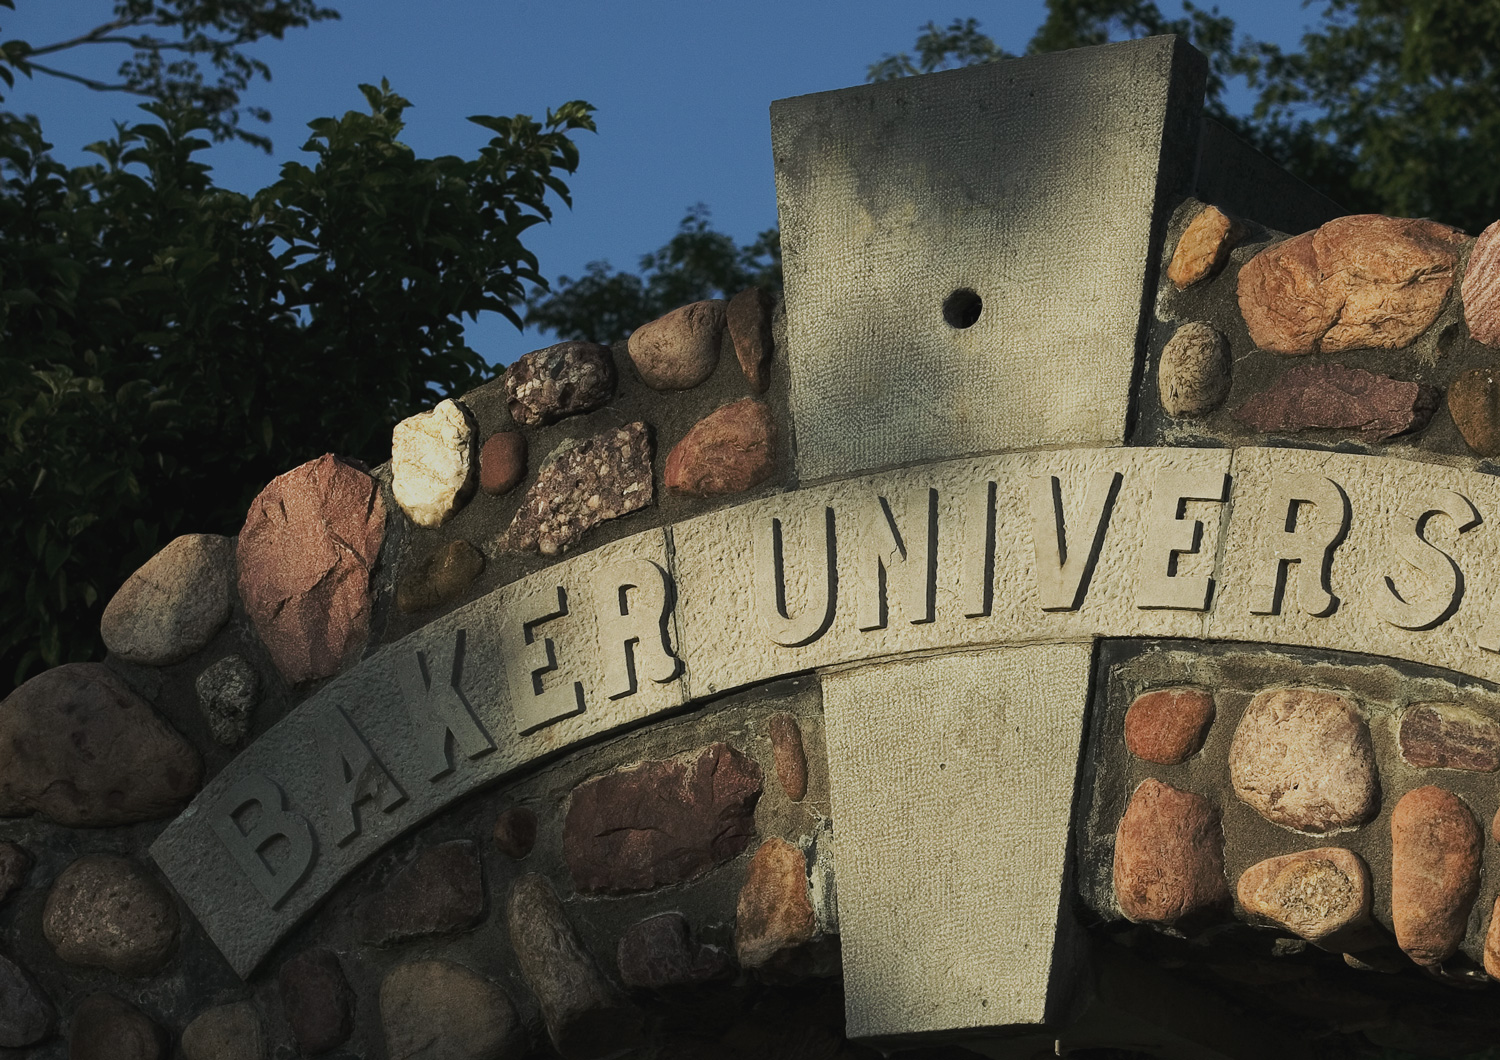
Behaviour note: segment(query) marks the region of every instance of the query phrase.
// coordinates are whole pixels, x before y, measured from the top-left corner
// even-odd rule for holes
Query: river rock
[[[1228,394],[1231,380],[1231,365],[1228,343],[1224,336],[1210,325],[1202,322],[1190,322],[1179,327],[1164,347],[1158,365],[1158,392],[1164,411],[1173,418],[1202,416],[1216,409]]]
[[[1200,750],[1215,717],[1213,694],[1203,688],[1184,686],[1151,690],[1135,697],[1124,718],[1124,740],[1130,753],[1143,760],[1166,765],[1178,764],[1190,758]]]
[[[336,954],[326,949],[311,949],[298,954],[281,967],[278,977],[278,990],[286,1017],[298,1047],[305,1054],[314,1054],[330,1050],[346,1041],[353,1031],[354,997]]]
[[[502,987],[459,964],[444,960],[426,960],[400,965],[388,974],[380,986],[379,1004],[389,1060],[503,1060],[526,1053],[526,1035],[511,1000]]]
[[[1369,924],[1372,896],[1369,868],[1353,851],[1336,847],[1325,847],[1271,858],[1258,862],[1241,875],[1237,889],[1239,901],[1249,913],[1272,921],[1305,939],[1317,942],[1365,928]]]
[[[0,841],[0,905],[2,905],[22,887],[35,861],[27,850],[12,842]]]
[[[600,523],[649,506],[654,499],[650,432],[644,423],[637,422],[602,432],[570,446],[542,468],[501,540],[502,549],[538,551],[547,556],[557,555],[576,544],[587,531]]]
[[[699,385],[711,375],[718,362],[720,341],[726,324],[726,302],[711,298],[684,306],[638,328],[630,335],[627,346],[629,354],[641,378],[649,386],[658,390],[685,390]]]
[[[1113,873],[1117,900],[1123,914],[1133,922],[1195,925],[1226,913],[1230,903],[1229,887],[1224,876],[1224,838],[1218,810],[1204,797],[1149,778],[1135,789],[1116,833]]]
[[[621,936],[617,949],[617,961],[623,983],[631,988],[660,989],[708,981],[725,977],[733,972],[733,962],[723,950],[706,944],[694,944],[687,920],[680,913],[668,912],[644,920],[627,929]]]
[[[665,464],[664,481],[667,489],[695,496],[718,496],[742,492],[768,479],[774,470],[775,429],[769,405],[752,398],[746,398],[718,409],[697,423],[671,451]]]
[[[615,390],[615,368],[609,347],[589,342],[568,341],[526,354],[507,369],[503,381],[509,411],[515,422],[524,426],[538,426],[600,408],[612,398]]]
[[[69,1060],[159,1060],[167,1055],[163,1045],[162,1032],[151,1019],[134,1007],[109,994],[99,993],[88,996],[75,1011],[68,1030]]]
[[[1456,953],[1465,935],[1470,910],[1478,894],[1483,847],[1482,835],[1471,811],[1456,795],[1433,785],[1410,790],[1397,804],[1391,816],[1392,843],[1391,880],[1392,914],[1398,945],[1419,965],[1438,965]]]
[[[807,863],[802,851],[782,838],[772,838],[761,844],[751,862],[746,881],[740,892],[737,904],[735,935],[736,954],[742,967],[753,969],[766,966],[779,955],[811,941],[817,930],[817,921],[809,895]]]
[[[588,780],[573,790],[564,826],[563,847],[575,887],[584,894],[620,894],[689,880],[745,850],[755,833],[754,810],[763,786],[760,765],[726,744],[714,743],[688,758],[652,761]]]
[[[538,874],[525,874],[516,880],[509,901],[507,919],[510,940],[524,979],[538,1000],[551,1043],[566,1059],[583,1060],[616,1055],[636,1042],[641,1024],[640,1015],[605,978],[579,938],[549,882]]]
[[[1294,830],[1316,834],[1358,826],[1372,817],[1378,806],[1378,783],[1369,731],[1354,703],[1339,694],[1315,689],[1295,688],[1264,691],[1253,699],[1241,719],[1230,750],[1230,774],[1237,795],[1269,821]]]
[[[1477,239],[1467,264],[1461,291],[1465,320],[1472,338],[1491,346],[1500,346],[1500,220],[1487,226]]]
[[[1500,979],[1500,896],[1497,896],[1491,914],[1484,945],[1482,959],[1485,972],[1493,979]]]
[[[536,840],[538,823],[536,814],[527,807],[508,807],[497,814],[492,831],[493,840],[497,848],[505,855],[515,860],[524,859],[532,850]]]
[[[471,928],[482,918],[484,910],[484,889],[481,868],[475,844],[468,840],[453,840],[424,849],[365,901],[360,911],[363,940],[380,946],[431,935],[450,934]]]
[[[763,288],[753,287],[741,291],[729,300],[726,313],[727,325],[741,367],[752,388],[758,393],[764,393],[769,387],[769,368],[774,349],[773,326],[774,297]]]
[[[486,494],[494,496],[505,494],[515,487],[526,475],[528,446],[524,435],[516,431],[501,431],[490,436],[480,450],[480,487]]]
[[[267,1037],[262,1021],[253,1003],[242,1001],[208,1009],[193,1020],[182,1032],[181,1047],[184,1060],[264,1060],[267,1054]]]
[[[1263,432],[1335,429],[1355,431],[1367,442],[1376,442],[1424,427],[1440,402],[1441,393],[1433,388],[1334,363],[1290,368],[1267,388],[1251,396],[1234,415],[1236,419],[1255,430]]]
[[[50,1002],[26,971],[5,956],[0,955],[0,1048],[23,1048],[40,1042],[52,1033],[56,1013]]]
[[[260,689],[259,674],[249,662],[238,654],[231,654],[210,665],[196,678],[195,687],[199,704],[216,742],[224,746],[234,746],[244,739],[249,730],[253,710],[259,699]]]
[[[397,607],[405,613],[414,613],[439,607],[459,599],[485,567],[484,555],[465,540],[454,540],[435,550],[402,577],[397,587]]]
[[[88,854],[72,862],[53,883],[43,908],[42,931],[61,960],[77,965],[104,968],[121,976],[149,976],[165,967],[175,952],[179,929],[179,915],[171,895],[153,877],[127,859],[111,854]]]
[[[1500,457],[1500,382],[1495,371],[1488,368],[1478,368],[1460,374],[1448,389],[1447,400],[1450,415],[1467,445],[1480,457]]]
[[[793,716],[784,712],[771,716],[768,725],[773,754],[773,762],[781,787],[791,801],[799,802],[806,796],[808,781],[808,766],[801,729]]]
[[[328,454],[275,478],[252,503],[238,540],[239,588],[249,616],[279,671],[291,684],[331,676],[356,658],[367,640],[371,605],[370,576],[383,540],[385,512],[377,484],[367,473]]]
[[[0,816],[38,815],[57,824],[75,827],[113,826],[172,816],[182,809],[199,788],[203,769],[197,752],[104,664],[73,662],[42,672],[0,701]]]
[[[1500,768],[1500,722],[1478,711],[1448,703],[1412,704],[1402,715],[1397,736],[1402,758],[1409,764],[1422,768],[1442,768],[1481,772],[1493,772]]]
[[[398,423],[393,431],[391,460],[392,494],[404,512],[416,525],[433,528],[445,522],[459,509],[472,491],[474,480],[474,433],[466,410],[451,399],[445,399],[432,409],[412,416]]]
[[[1363,348],[1398,348],[1410,344],[1435,321],[1452,285],[1459,251],[1467,237],[1457,230],[1431,221],[1373,215],[1354,215],[1334,219],[1313,232],[1300,235],[1263,249],[1241,269],[1238,280],[1239,304],[1253,341],[1262,349],[1292,355]]]
[[[125,581],[106,607],[99,629],[108,650],[128,661],[152,665],[164,665],[180,661],[207,645],[229,617],[234,547],[232,540],[219,535],[191,534],[177,537]]]
[[[1180,237],[1167,271],[1168,277],[1178,290],[1182,290],[1210,276],[1223,266],[1231,251],[1244,233],[1241,226],[1214,206],[1208,205],[1198,212]]]

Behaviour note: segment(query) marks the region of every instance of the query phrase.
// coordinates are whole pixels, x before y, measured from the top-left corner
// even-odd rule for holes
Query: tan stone
[[[387,1053],[392,1060],[486,1060],[523,1054],[526,1043],[525,1031],[511,1001],[502,987],[461,965],[445,960],[422,960],[397,966],[383,979],[378,996]]]
[[[127,661],[162,666],[182,659],[205,646],[226,621],[230,612],[230,586],[233,564],[233,541],[220,535],[192,534],[176,538],[128,578],[110,601],[101,619],[100,633],[108,649]]]
[[[1465,320],[1472,338],[1487,345],[1500,347],[1500,221],[1496,221],[1484,229],[1477,239],[1466,266],[1461,292]]]
[[[740,964],[747,968],[760,968],[771,962],[780,954],[810,941],[816,933],[816,918],[808,893],[806,857],[801,850],[779,837],[762,842],[751,862],[749,873],[738,899],[735,934],[736,951]]]
[[[714,299],[696,302],[679,308],[637,328],[628,338],[628,352],[644,382],[656,390],[684,390],[697,386],[706,380],[717,365],[720,341],[726,324],[726,302]]]
[[[465,410],[452,400],[444,400],[432,409],[400,421],[393,430],[391,466],[393,495],[405,513],[417,525],[430,528],[441,525],[461,507],[474,486],[473,431]]]
[[[1186,922],[1194,926],[1227,910],[1230,892],[1224,876],[1223,835],[1219,812],[1205,797],[1149,778],[1136,788],[1117,831],[1113,867],[1116,898],[1123,914],[1132,921],[1171,925]]]
[[[1500,896],[1497,896],[1491,915],[1486,934],[1482,958],[1485,972],[1495,979],[1500,979]]]
[[[1151,690],[1138,696],[1127,711],[1124,721],[1124,738],[1130,753],[1144,760],[1160,764],[1176,764],[1184,761],[1199,751],[1215,716],[1213,695],[1205,689],[1194,687],[1176,687]]]
[[[150,875],[126,859],[114,855],[90,854],[73,861],[54,881],[43,910],[42,931],[60,959],[72,964],[103,968],[123,976],[148,976],[162,969],[175,953],[180,919],[172,896]]]
[[[1302,832],[1323,833],[1360,825],[1376,812],[1378,801],[1378,784],[1369,730],[1353,702],[1339,694],[1315,689],[1273,689],[1256,695],[1241,718],[1230,751],[1230,774],[1237,796],[1271,822]]]
[[[267,1053],[267,1043],[265,1029],[254,1004],[248,1000],[209,1008],[196,1018],[183,1030],[181,1044],[184,1060],[263,1060]]]
[[[1219,406],[1229,392],[1231,370],[1228,344],[1223,335],[1206,323],[1192,322],[1180,326],[1163,349],[1158,365],[1158,392],[1164,411],[1172,417],[1188,417],[1205,415]]]
[[[1168,269],[1168,277],[1178,289],[1182,290],[1206,278],[1222,267],[1230,252],[1243,234],[1242,226],[1210,204],[1204,207],[1190,222],[1179,240]]]
[[[1470,910],[1478,892],[1483,843],[1481,831],[1471,811],[1456,795],[1434,785],[1411,790],[1399,800],[1391,816],[1392,846],[1391,877],[1392,914],[1398,945],[1420,965],[1439,964],[1456,953],[1465,935]]]
[[[1252,866],[1241,875],[1236,891],[1240,902],[1249,913],[1269,919],[1305,939],[1318,942],[1368,924],[1371,906],[1371,883],[1368,867],[1355,852],[1339,847],[1326,847],[1266,859]]]

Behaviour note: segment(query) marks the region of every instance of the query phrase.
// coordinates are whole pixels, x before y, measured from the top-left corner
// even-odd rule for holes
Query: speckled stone
[[[516,431],[502,431],[491,435],[485,442],[480,451],[480,487],[486,494],[494,496],[503,495],[519,484],[526,474],[527,466],[528,445],[524,435]]]
[[[1358,854],[1344,848],[1326,847],[1269,858],[1252,866],[1241,875],[1237,889],[1239,901],[1249,913],[1270,920],[1305,939],[1316,942],[1363,926],[1369,921],[1372,898],[1370,871]]]
[[[801,729],[793,716],[782,711],[769,718],[768,728],[772,746],[774,767],[781,787],[791,801],[799,802],[806,796],[808,781],[808,766]]]
[[[327,454],[274,479],[252,503],[237,544],[240,593],[255,629],[285,680],[295,683],[331,676],[356,659],[368,636],[371,603],[369,579],[384,537],[385,510],[377,484],[366,472]]]
[[[55,1019],[55,1012],[49,1000],[26,971],[4,955],[0,955],[0,1048],[19,1049],[41,1042],[52,1033]]]
[[[433,528],[445,522],[463,506],[474,486],[474,431],[467,411],[455,401],[446,398],[432,409],[407,418],[393,429],[391,462],[392,494],[406,515],[418,526]]]
[[[523,426],[538,426],[600,408],[614,396],[616,375],[610,347],[588,342],[568,341],[526,354],[507,369],[503,381],[509,411],[515,422]]]
[[[1465,320],[1472,338],[1489,346],[1500,346],[1500,221],[1496,221],[1484,229],[1477,239],[1467,263],[1461,291]]]
[[[1422,768],[1440,768],[1479,772],[1493,772],[1500,768],[1500,722],[1478,711],[1448,703],[1421,703],[1410,706],[1401,716],[1398,732],[1398,744],[1403,758],[1408,764]]]
[[[726,323],[727,308],[724,300],[710,299],[683,306],[639,327],[630,335],[627,346],[629,354],[643,381],[656,390],[683,390],[698,386],[710,376],[717,364],[721,339]]]
[[[812,940],[817,930],[817,921],[809,895],[806,857],[801,850],[781,838],[771,838],[761,844],[751,862],[746,881],[739,894],[736,914],[735,943],[738,960],[743,967],[753,969],[769,965],[780,955]]]
[[[35,861],[27,850],[15,843],[7,841],[0,841],[0,905],[4,904],[22,887]]]
[[[351,1035],[354,1025],[354,996],[336,954],[326,949],[311,949],[298,954],[283,964],[278,974],[278,990],[287,1020],[299,1049],[309,1055],[328,1051],[344,1043]]]
[[[1182,763],[1199,751],[1215,718],[1214,699],[1209,691],[1200,687],[1183,686],[1150,690],[1136,697],[1127,711],[1124,721],[1124,737],[1127,748],[1133,755],[1146,761],[1168,765]]]
[[[265,1060],[267,1053],[267,1038],[263,1023],[253,1003],[241,1001],[208,1009],[195,1018],[182,1033],[181,1045],[184,1060]]]
[[[69,1060],[160,1060],[167,1055],[160,1028],[140,1010],[109,994],[100,993],[89,996],[76,1009],[70,1022],[68,1034]]]
[[[389,945],[421,937],[456,933],[474,927],[483,916],[485,891],[476,845],[470,840],[454,840],[426,848],[364,901],[359,913],[362,939],[377,945]]]
[[[768,389],[770,380],[770,364],[774,352],[773,326],[774,297],[763,288],[753,287],[741,291],[729,300],[726,313],[727,324],[737,357],[747,380],[755,392],[763,393]]]
[[[196,678],[195,687],[199,704],[216,742],[224,746],[234,746],[243,740],[248,733],[253,711],[260,696],[260,678],[254,667],[239,654],[231,654],[210,665]]]
[[[769,479],[774,469],[776,431],[769,406],[755,399],[747,398],[719,408],[695,424],[669,454],[664,471],[664,482],[667,489],[692,496],[719,496],[743,492]]]
[[[536,814],[530,809],[523,807],[508,807],[497,814],[491,835],[497,848],[510,859],[520,860],[529,855],[536,841],[538,822]]]
[[[542,468],[499,544],[502,549],[536,551],[551,557],[572,548],[594,526],[649,506],[654,501],[651,434],[644,423],[637,422],[602,432],[568,447]]]
[[[1133,922],[1196,926],[1224,915],[1230,907],[1229,887],[1224,875],[1224,838],[1219,812],[1205,797],[1149,778],[1136,788],[1118,827],[1114,852],[1113,875],[1117,901],[1123,914]]]
[[[88,854],[72,862],[54,881],[43,910],[42,931],[60,959],[71,964],[108,969],[118,975],[136,977],[151,975],[165,967],[175,953],[180,921],[174,899],[154,878],[126,858],[105,854]]]
[[[1158,391],[1163,410],[1174,418],[1203,416],[1217,408],[1228,394],[1231,381],[1231,365],[1228,342],[1212,325],[1201,322],[1189,322],[1178,327],[1163,349],[1158,366]]]
[[[1267,387],[1249,397],[1234,414],[1235,419],[1258,432],[1293,432],[1314,429],[1334,429],[1354,432],[1371,444],[1423,428],[1441,402],[1441,393],[1431,387],[1335,363],[1292,367]]]
[[[1209,205],[1202,208],[1188,225],[1179,240],[1167,271],[1168,277],[1178,290],[1182,290],[1210,276],[1220,269],[1243,234],[1243,227],[1214,206]]]
[[[694,944],[687,920],[680,913],[668,912],[638,922],[623,933],[617,946],[617,961],[622,982],[629,987],[643,989],[660,989],[709,981],[731,975],[735,964],[723,950],[706,944]]]
[[[1456,953],[1465,935],[1469,913],[1478,894],[1484,839],[1471,811],[1456,795],[1433,785],[1408,791],[1397,804],[1391,815],[1392,846],[1391,881],[1392,916],[1398,944],[1419,965],[1438,965]]]
[[[1241,717],[1230,751],[1230,774],[1237,796],[1271,822],[1297,831],[1318,834],[1361,825],[1377,811],[1379,788],[1369,731],[1355,704],[1340,694],[1309,688],[1271,689],[1256,696]]]
[[[1450,386],[1447,393],[1447,402],[1450,415],[1467,445],[1478,455],[1484,457],[1500,456],[1500,378],[1494,370],[1487,368],[1476,368],[1461,374]]]
[[[484,555],[465,540],[454,540],[438,548],[402,576],[397,587],[397,606],[403,613],[414,613],[443,606],[460,598],[485,568]]]
[[[397,966],[387,975],[380,987],[379,1006],[389,1060],[506,1060],[527,1054],[526,1034],[512,1002],[502,987],[464,966],[445,960],[423,960]]]
[[[47,670],[23,684],[0,703],[0,816],[36,815],[68,827],[94,827],[127,824],[174,815],[186,805],[201,784],[202,765],[197,752],[104,664],[75,662]]]
[[[229,617],[234,548],[232,540],[219,535],[191,534],[177,537],[126,580],[107,605],[100,623],[101,636],[110,652],[128,661],[151,665],[164,665],[180,661],[207,645]]]

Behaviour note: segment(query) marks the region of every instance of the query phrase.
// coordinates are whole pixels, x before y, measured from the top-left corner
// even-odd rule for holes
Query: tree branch
[[[45,55],[68,49],[82,44],[98,42],[106,39],[106,35],[139,23],[134,20],[121,19],[101,25],[78,37],[48,45],[29,49],[27,55]]]
[[[27,63],[34,70],[48,75],[75,82],[95,90],[124,92],[151,98],[152,94],[133,87],[127,84],[110,84],[40,64],[32,63],[28,58]]]

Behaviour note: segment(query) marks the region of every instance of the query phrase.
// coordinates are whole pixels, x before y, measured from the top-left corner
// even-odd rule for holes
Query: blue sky
[[[560,209],[553,225],[533,228],[528,240],[547,276],[576,275],[593,259],[633,269],[640,255],[666,242],[689,205],[707,203],[716,226],[744,242],[776,222],[768,117],[771,100],[862,83],[867,66],[887,53],[910,49],[921,24],[973,16],[1004,48],[1019,52],[1045,14],[1042,0],[961,3],[903,0],[836,2],[761,0],[754,4],[675,0],[627,3],[598,0],[322,0],[344,16],[258,47],[274,72],[272,83],[253,87],[246,101],[272,110],[273,156],[239,145],[217,145],[208,156],[220,184],[249,191],[273,181],[281,162],[297,156],[309,119],[363,107],[356,85],[386,78],[415,105],[408,115],[407,140],[422,154],[471,153],[486,135],[462,119],[469,114],[539,114],[569,99],[585,99],[597,107],[598,134],[579,137],[583,163],[571,181],[574,209]],[[135,100],[41,78],[19,83],[6,99],[8,109],[38,114],[60,157],[81,162],[83,144],[110,136],[113,121],[133,119]],[[69,37],[109,19],[110,0],[17,0],[15,12],[0,11],[0,37],[25,39],[38,45]],[[1248,34],[1293,46],[1313,17],[1298,0],[1232,0],[1219,6]],[[493,314],[469,330],[471,344],[488,358],[503,364],[547,341],[545,336],[522,334]],[[96,77],[112,73],[125,54],[94,48],[58,64]]]

